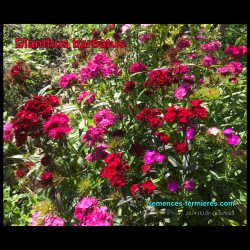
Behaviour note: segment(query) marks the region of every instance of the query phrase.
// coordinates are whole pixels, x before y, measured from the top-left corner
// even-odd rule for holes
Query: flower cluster
[[[36,136],[42,134],[42,118],[46,120],[51,116],[55,106],[59,106],[60,102],[57,96],[52,96],[44,97],[40,96],[34,96],[33,99],[27,101],[25,105],[23,110],[19,110],[16,114],[13,123],[12,122],[17,146],[22,146],[26,140],[28,136]]]
[[[87,66],[82,67],[80,72],[81,78],[84,83],[87,83],[88,79],[95,79],[99,76],[106,77],[113,74],[117,75],[121,75],[122,71],[117,68],[116,64],[112,63],[112,59],[107,57],[104,51],[93,56],[88,63]]]
[[[129,69],[129,72],[132,74],[139,72],[147,71],[147,69],[145,65],[146,64],[144,64],[140,62],[136,62],[132,64]]]
[[[137,121],[146,122],[152,128],[156,128],[162,125],[162,122],[160,118],[159,117],[161,114],[160,110],[156,108],[144,108],[143,110],[136,114],[136,117],[135,117]]]
[[[181,51],[182,49],[190,47],[191,43],[187,38],[181,38],[177,43],[176,47]]]
[[[106,108],[101,108],[101,110],[94,115],[94,121],[97,127],[101,127],[108,128],[115,122],[115,118],[110,109]]]
[[[143,43],[147,42],[149,39],[155,38],[155,34],[154,33],[150,34],[147,33],[139,36],[139,40]]]
[[[66,88],[75,83],[78,81],[78,76],[76,74],[72,73],[73,74],[65,74],[62,76],[61,77],[58,83],[61,88]]]
[[[216,41],[211,41],[205,44],[201,44],[200,46],[201,50],[205,52],[206,53],[211,53],[217,51],[222,46],[220,42],[215,40]]]
[[[65,135],[71,131],[71,129],[69,126],[69,120],[68,115],[62,113],[58,113],[58,114],[51,116],[44,124],[43,131],[44,133],[48,133],[48,137],[51,138],[62,139]]]
[[[155,188],[155,187],[152,181],[150,180],[148,180],[144,182],[141,185],[137,184],[133,184],[130,188],[130,190],[133,196],[136,193],[141,194],[145,193],[149,194],[153,192]]]
[[[13,136],[13,133],[12,128],[13,124],[11,123],[6,123],[3,127],[3,141],[6,143],[10,144],[10,141]]]
[[[164,158],[164,155],[162,155],[153,150],[147,150],[145,155],[143,159],[143,161],[147,164],[151,164],[157,162],[161,162],[159,163],[163,162]]]
[[[202,65],[205,67],[210,67],[212,65],[218,64],[218,60],[216,60],[214,56],[206,56],[204,57],[203,57],[202,61]]]
[[[155,69],[150,71],[149,76],[149,81],[148,81],[145,83],[144,84],[145,87],[149,87],[158,88],[165,86],[172,86],[170,85],[174,82],[178,82],[178,75],[183,75],[187,73],[188,73],[189,69],[188,66],[184,65],[182,65],[179,63],[174,63],[172,66],[172,67],[165,69]]]
[[[174,94],[177,99],[183,99],[189,91],[190,90],[191,90],[192,85],[190,83],[186,82],[182,83],[175,91]]]
[[[223,130],[222,129],[222,134],[225,135],[226,139],[228,144],[234,147],[238,145],[239,143],[239,139],[240,141],[239,137],[237,137],[234,133],[233,135],[233,130],[231,128],[227,128]]]
[[[218,73],[225,74],[229,72],[231,72],[233,74],[238,74],[242,72],[242,66],[240,62],[236,62],[232,61],[233,62],[230,62],[223,67],[218,68],[217,71]]]
[[[125,172],[130,168],[125,161],[122,161],[122,154],[116,152],[112,154],[110,154],[106,157],[104,161],[106,164],[102,169],[100,173],[100,175],[103,179],[104,178],[110,179],[110,182],[114,187],[119,188],[125,185],[126,181],[124,175]]]
[[[112,224],[112,217],[109,213],[105,212],[107,211],[107,207],[103,206],[98,207],[96,198],[86,197],[84,197],[75,207],[74,217],[78,220],[79,220],[79,226],[111,226]],[[75,227],[78,224],[74,224]]]
[[[82,101],[82,100],[86,99],[84,103],[84,105],[88,106],[90,104],[94,102],[95,102],[95,95],[96,97],[95,93],[91,92],[83,91],[77,98],[78,101]]]
[[[81,140],[84,144],[87,140],[88,142],[87,146],[88,145],[90,147],[95,146],[96,142],[98,142],[102,143],[102,137],[105,132],[105,129],[100,127],[94,127],[90,125],[88,131],[83,135],[82,136]]]
[[[192,108],[190,109],[185,108],[187,107],[181,107],[177,108],[173,105],[169,108],[165,108],[166,112],[164,115],[164,121],[167,122],[173,122],[175,121],[181,124],[187,124],[191,119],[195,117],[202,120],[203,119],[207,117],[207,112],[205,108],[200,106],[200,104],[203,102],[200,100],[191,100],[190,102],[192,106]]]
[[[175,141],[173,144],[175,150],[177,154],[181,154],[186,152],[187,148],[187,146],[185,142],[180,143],[179,141]]]
[[[246,54],[247,50],[248,49],[244,46],[228,46],[224,51],[225,54],[229,55],[235,59],[237,59],[241,57]]]

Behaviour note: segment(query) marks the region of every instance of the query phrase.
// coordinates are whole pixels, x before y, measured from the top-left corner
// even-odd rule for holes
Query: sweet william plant
[[[246,146],[245,127],[234,121],[239,111],[245,113],[245,55],[247,50],[245,46],[221,44],[219,35],[215,32],[210,33],[198,26],[185,34],[178,32],[168,45],[164,39],[166,35],[170,37],[168,31],[162,26],[146,24],[138,25],[126,24],[102,26],[88,35],[94,37],[98,33],[99,39],[124,39],[126,45],[125,49],[80,49],[89,54],[85,60],[73,62],[73,67],[68,67],[65,73],[57,76],[51,93],[43,89],[24,102],[12,119],[7,119],[3,127],[3,136],[6,162],[3,171],[10,171],[5,177],[5,182],[17,184],[22,192],[37,195],[30,207],[31,215],[26,225],[39,226],[67,226],[168,225],[243,225],[245,221],[245,170]],[[188,211],[201,211],[204,207],[158,207],[148,206],[149,202],[174,201],[182,202],[186,200],[191,201],[211,201],[224,202],[235,201],[235,207],[218,207],[224,211],[235,210],[234,216],[229,218],[210,215],[202,218],[187,216]],[[20,64],[14,64],[8,73],[8,84],[25,84],[25,79],[16,76],[24,76]],[[210,98],[216,88],[219,94]],[[237,106],[234,110],[232,103],[235,99]],[[210,211],[214,211],[215,207],[206,207]]]

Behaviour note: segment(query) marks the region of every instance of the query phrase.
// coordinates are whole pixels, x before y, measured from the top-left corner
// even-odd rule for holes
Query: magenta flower
[[[218,73],[225,74],[229,71],[229,68],[227,67],[220,67],[222,68],[218,68],[217,71]]]
[[[242,66],[240,62],[233,62],[233,61],[229,63],[225,66],[228,67],[233,74],[238,74],[242,72]]]
[[[102,143],[103,144],[100,144],[94,148],[94,152],[87,155],[85,158],[87,161],[93,162],[97,160],[102,160],[106,158],[108,154],[105,150],[106,149],[109,147],[107,145]]]
[[[218,61],[214,58],[216,57],[210,56],[205,56],[202,60],[202,65],[205,67],[210,67],[212,65],[217,64]]]
[[[81,140],[84,144],[87,140],[88,142],[88,144],[86,144],[90,147],[95,146],[96,143],[99,142],[101,143],[102,141],[102,137],[106,130],[103,128],[98,127],[94,127],[90,125],[88,130],[87,131],[84,135],[83,134]]]
[[[186,139],[188,140],[192,140],[196,133],[196,129],[193,127],[189,128],[187,128],[186,133]]]
[[[229,145],[236,146],[239,144],[239,139],[240,141],[239,137],[238,137],[234,134],[229,134],[231,135],[226,135],[226,139]]]
[[[89,104],[95,102],[95,93],[91,92],[84,91],[78,96],[77,100],[80,101],[84,100],[86,97],[87,99],[84,103],[84,105],[88,106]]]
[[[218,41],[213,41],[209,42],[205,44],[200,45],[201,50],[202,50],[207,53],[211,53],[216,51],[222,46],[220,42]]]
[[[186,96],[187,92],[187,90],[186,89],[182,87],[178,87],[175,91],[174,94],[177,99],[182,99]]]
[[[63,219],[59,218],[55,216],[49,216],[51,215],[45,217],[45,226],[64,226],[64,222]]]
[[[184,185],[184,189],[189,190],[191,190],[195,188],[195,183],[193,181],[189,180],[185,180]]]
[[[4,142],[9,144],[10,142],[10,140],[13,136],[12,128],[13,124],[11,123],[6,123],[3,127],[3,140]]]
[[[61,77],[58,83],[61,88],[67,88],[70,84],[78,81],[78,77],[77,75],[73,73],[74,74],[66,74]]]
[[[101,108],[101,110],[94,115],[94,121],[97,127],[102,127],[107,128],[111,126],[115,121],[114,120],[115,118],[111,111],[107,108]]]
[[[191,59],[199,57],[198,56],[197,52],[191,52],[187,54],[186,55],[188,59]]]
[[[227,135],[229,135],[233,133],[233,130],[231,128],[227,128],[222,130],[222,134]]]
[[[178,191],[178,187],[179,187],[178,183],[177,183],[174,181],[170,181],[167,186],[168,186],[169,191],[172,192],[177,192]]]
[[[181,38],[177,43],[177,45],[176,45],[179,50],[183,50],[182,49],[190,47],[191,43],[187,38]]]
[[[155,162],[162,162],[164,158],[164,156],[160,154],[155,151],[151,150],[147,150],[145,155],[143,159],[146,164],[151,164]]]

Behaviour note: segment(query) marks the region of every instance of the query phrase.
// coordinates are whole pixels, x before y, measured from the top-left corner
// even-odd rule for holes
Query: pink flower
[[[31,226],[38,226],[37,223],[37,219],[40,217],[41,213],[42,212],[37,212],[33,214],[32,213],[32,217],[30,221]]]
[[[211,53],[216,51],[222,46],[220,42],[218,41],[213,41],[209,42],[205,44],[200,45],[201,50],[202,50],[207,53]]]
[[[229,68],[227,67],[220,67],[222,68],[218,68],[217,71],[219,73],[224,74],[228,72],[229,70]]]
[[[76,206],[75,208],[74,217],[79,220],[79,226],[111,226],[112,224],[112,217],[109,213],[105,212],[107,211],[107,207],[103,206],[99,207],[97,207],[97,200],[94,198],[88,197],[84,197]]]
[[[182,75],[182,80],[183,78],[186,82],[190,83],[188,82],[193,83],[195,79],[195,76],[194,75],[188,76],[190,75],[184,75],[183,77]],[[183,85],[182,87],[184,87]],[[191,88],[191,85],[190,86]]]
[[[112,65],[112,59],[107,57],[105,53],[104,52],[100,52],[92,57],[89,61],[87,65],[87,66],[82,67],[80,71],[81,78],[84,83],[87,83],[88,79],[95,79],[99,76],[106,77],[113,74],[117,75],[121,75],[122,71],[119,69],[118,68],[114,62]]]
[[[122,29],[122,34],[126,34],[127,30],[131,27],[132,24],[126,24],[124,25],[123,25],[121,29]]]
[[[189,180],[185,180],[184,185],[184,189],[189,190],[191,190],[195,188],[195,183],[193,181]]]
[[[48,133],[48,137],[51,138],[62,139],[65,135],[71,131],[71,129],[68,124],[69,122],[69,120],[68,115],[62,113],[58,113],[58,114],[52,116],[44,123],[43,132],[46,133],[46,132]]]
[[[94,121],[97,127],[103,127],[107,128],[111,126],[114,122],[114,118],[115,118],[114,116],[108,108],[101,108],[101,110],[94,115]]]
[[[80,101],[85,100],[83,99],[87,98],[85,102],[84,101],[84,105],[86,105],[86,106],[90,104],[91,103],[95,102],[95,93],[91,92],[84,91],[78,96],[77,100]]]
[[[233,133],[233,132],[232,128],[227,128],[222,130],[222,134],[227,135],[229,135]]]
[[[66,74],[61,77],[59,81],[59,83],[58,83],[61,88],[66,88],[72,83],[77,82],[78,78],[78,76],[77,75],[73,73],[74,74]]]
[[[50,215],[46,217],[45,218],[45,226],[64,226],[64,222],[63,219],[59,218],[55,216],[50,216]]]
[[[238,74],[242,72],[242,66],[240,62],[233,62],[233,61],[229,63],[225,66],[228,67],[233,74]]]
[[[236,146],[239,144],[239,139],[240,141],[239,137],[238,137],[234,134],[229,134],[231,135],[226,135],[226,139],[229,145]]]
[[[187,94],[187,90],[185,88],[181,87],[180,87],[176,89],[174,94],[177,99],[183,99],[186,94]]]
[[[151,164],[155,162],[162,162],[164,158],[164,156],[160,154],[155,151],[151,150],[147,150],[145,155],[143,159],[146,164]]]
[[[84,144],[87,140],[88,142],[87,146],[88,145],[90,147],[94,146],[97,142],[102,142],[102,137],[106,130],[103,128],[98,127],[94,127],[90,125],[88,131],[83,135],[82,136],[81,140]]]
[[[202,65],[205,67],[209,67],[214,64],[217,64],[218,61],[214,58],[216,57],[210,56],[205,56],[202,60]]]
[[[179,187],[178,183],[177,183],[174,181],[170,181],[168,184],[168,188],[170,192],[177,192],[178,190],[178,185]]]
[[[10,144],[10,140],[13,136],[12,128],[13,124],[11,123],[6,123],[3,127],[3,141],[6,143]]]
[[[139,35],[139,40],[144,43],[148,41],[149,39],[154,38],[155,38],[155,34],[153,33],[151,34],[144,34],[140,36]]]
[[[191,128],[187,128],[186,133],[186,139],[188,140],[192,140],[196,133],[196,129],[192,127]]]
[[[215,127],[211,127],[213,128],[209,128],[208,131],[207,129],[208,133],[215,135],[217,135],[219,131],[219,129]]]

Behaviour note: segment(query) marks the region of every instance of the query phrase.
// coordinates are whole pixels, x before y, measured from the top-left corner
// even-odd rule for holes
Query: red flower
[[[149,124],[151,128],[156,128],[161,126],[162,125],[162,121],[158,118],[153,118],[149,120]]]
[[[142,185],[143,190],[147,192],[148,194],[154,192],[152,191],[156,188],[155,187],[152,181],[150,180],[143,182]]]
[[[44,172],[44,174],[42,176],[42,180],[48,180],[52,179],[52,173],[48,171]]]
[[[173,145],[175,150],[178,154],[184,153],[186,151],[187,147],[187,146],[185,142],[181,143],[178,141],[176,141],[176,143],[175,141]]]
[[[170,108],[165,108],[166,112],[164,115],[164,121],[167,122],[172,122],[174,121],[177,114],[176,111],[176,109],[173,104]]]
[[[17,169],[17,171],[15,173],[16,177],[21,178],[23,177],[24,173],[23,169],[21,168]]]
[[[110,179],[117,174],[117,172],[115,168],[105,167],[104,166],[100,173],[100,175],[103,179],[104,178]]]
[[[126,87],[122,90],[126,93],[127,93],[133,90],[135,86],[137,83],[133,81],[128,81],[123,84],[123,86]]]
[[[156,132],[155,134],[159,139],[161,143],[167,145],[169,142],[169,137],[163,133],[161,132]]]
[[[149,82],[150,86],[157,88],[158,88],[165,85],[170,86],[171,84],[171,79],[169,78],[165,69],[155,69],[151,71],[150,70],[149,77]]]
[[[178,108],[179,113],[178,114],[179,122],[182,123],[187,123],[190,117],[191,118],[193,116],[193,112],[190,111],[190,110],[183,108]]]
[[[129,151],[132,155],[137,156],[142,156],[144,151],[143,150],[142,146],[140,145],[142,144],[134,143],[136,144],[132,144]]]
[[[199,99],[195,100],[190,100],[189,103],[194,107],[200,106],[199,105],[203,102]]]
[[[207,117],[207,112],[205,108],[203,107],[196,107],[193,109],[194,115],[195,116],[200,119],[203,119]]]
[[[150,165],[146,164],[145,164],[141,166],[143,174],[144,173],[148,173],[146,172],[150,171]]]
[[[126,181],[123,174],[118,174],[114,176],[113,176],[110,181],[113,186],[117,188],[119,188],[125,185]]]
[[[137,184],[133,184],[130,188],[130,190],[132,194],[133,196],[135,192],[139,189],[139,185]]]
[[[45,156],[41,158],[41,163],[43,166],[47,166],[50,162],[50,156],[46,155]]]
[[[114,187],[119,188],[124,185],[125,185],[126,181],[124,176],[124,172],[125,172],[130,168],[124,160],[124,162],[120,161],[122,160],[122,155],[116,152],[112,154],[110,154],[106,157],[104,161],[106,164],[102,169],[100,173],[100,175],[103,179],[104,178],[110,179],[110,182]]]
[[[112,134],[115,138],[115,136],[121,137],[125,136],[123,135],[127,133],[126,132],[125,130],[115,130],[115,132],[114,130]]]
[[[28,167],[34,166],[34,163],[29,161],[27,161],[23,163],[24,167],[30,168]]]

